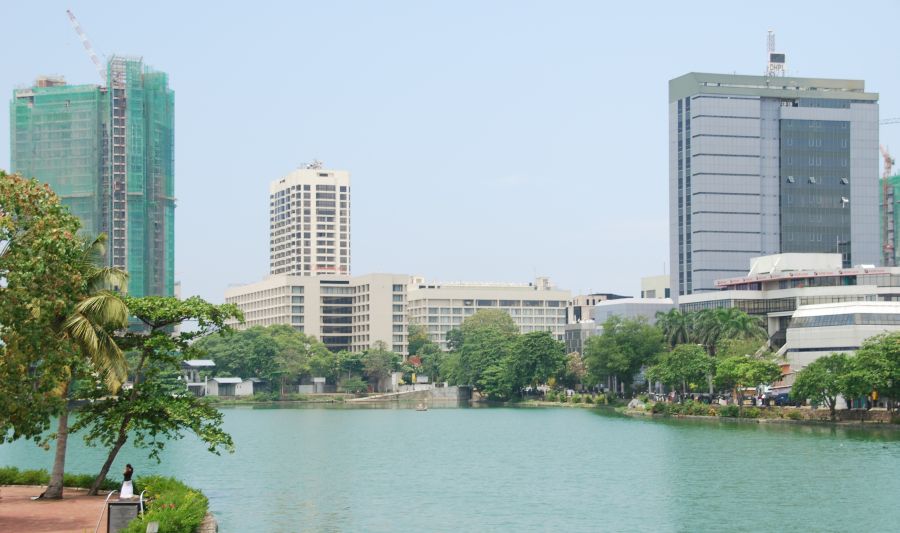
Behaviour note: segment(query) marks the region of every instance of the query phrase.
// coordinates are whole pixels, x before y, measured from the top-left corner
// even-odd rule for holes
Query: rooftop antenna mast
[[[785,77],[785,54],[783,53],[776,52],[775,43],[775,35],[774,30],[768,30],[767,47],[767,64],[766,77]]]
[[[81,27],[77,19],[71,10],[67,10],[66,13],[73,27],[80,39],[85,49],[96,68],[101,80],[101,85],[106,85],[106,71],[99,58],[95,52],[87,36]]]

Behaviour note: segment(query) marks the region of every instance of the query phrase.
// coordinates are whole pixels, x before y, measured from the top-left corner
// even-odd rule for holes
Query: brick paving
[[[84,489],[65,489],[63,500],[41,500],[31,501],[31,497],[41,494],[46,487],[30,486],[0,486],[0,532],[41,533],[93,533],[105,502],[106,494],[99,496],[87,496]],[[98,531],[106,533],[105,514]]]

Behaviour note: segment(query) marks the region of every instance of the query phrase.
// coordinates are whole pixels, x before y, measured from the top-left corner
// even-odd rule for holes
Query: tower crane
[[[102,63],[96,53],[74,14],[71,10],[67,10],[66,13],[73,27],[81,41],[92,62],[94,63],[101,80],[101,85],[106,85],[106,71]]]

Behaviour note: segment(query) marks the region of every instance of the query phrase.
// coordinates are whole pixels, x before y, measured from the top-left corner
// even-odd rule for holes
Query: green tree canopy
[[[381,382],[389,377],[392,372],[396,371],[402,358],[397,354],[389,350],[384,342],[380,341],[376,341],[372,347],[364,353],[362,360],[366,376],[372,384],[378,387]]]
[[[689,386],[693,384],[698,384],[711,375],[714,369],[714,361],[701,346],[694,344],[678,344],[671,351],[662,353],[657,364],[648,369],[648,378],[654,381],[658,380],[667,385],[681,387],[683,393],[687,393]]]
[[[824,404],[829,408],[831,419],[835,419],[836,402],[839,395],[846,394],[848,373],[851,369],[851,359],[844,353],[833,353],[827,356],[820,357],[798,372],[791,389],[791,396],[796,399],[802,401],[808,400],[816,404]]]
[[[233,304],[215,305],[196,297],[181,300],[171,297],[148,296],[140,298],[125,298],[129,312],[143,324],[142,330],[125,332],[117,337],[118,344],[124,349],[137,351],[139,355],[135,366],[130,369],[133,384],[131,389],[122,389],[111,395],[98,385],[91,392],[90,401],[79,415],[73,430],[87,429],[84,440],[90,445],[100,445],[109,449],[108,456],[91,488],[91,493],[95,494],[122,446],[131,438],[137,447],[149,448],[151,457],[157,457],[169,440],[181,438],[185,430],[195,433],[216,454],[220,448],[231,450],[233,446],[231,437],[221,429],[222,413],[189,393],[183,385],[176,385],[182,361],[200,355],[197,344],[193,340],[213,333],[227,330],[226,321],[233,318],[242,319],[241,312]],[[174,327],[188,320],[197,321],[197,330],[172,334]]]
[[[776,362],[760,358],[744,356],[735,356],[719,360],[717,364],[715,382],[719,388],[732,390],[735,401],[740,405],[743,399],[743,389],[773,382],[781,376],[781,368]]]
[[[517,336],[511,348],[511,368],[513,379],[513,384],[517,389],[527,386],[535,386],[546,383],[550,378],[559,378],[564,376],[567,362],[564,343],[555,339],[549,331],[536,331]]]
[[[880,335],[867,339],[851,360],[852,366],[847,375],[847,394],[854,397],[866,396],[876,390],[879,395],[895,400],[900,399],[900,332],[894,332]]]
[[[635,376],[644,365],[653,364],[658,354],[664,350],[664,338],[659,328],[649,325],[643,317],[636,319],[626,319],[613,315],[603,324],[603,334],[588,338],[585,344],[584,359],[587,366],[588,378],[594,383],[612,381],[623,384],[629,389]]]
[[[455,350],[459,353],[455,373],[459,384],[473,385],[480,390],[491,388],[499,391],[498,387],[506,390],[509,381],[498,381],[500,369],[511,352],[513,342],[518,333],[518,329],[508,314],[498,310],[480,310],[464,320],[459,330],[461,345]],[[492,367],[498,367],[491,372],[492,380],[485,382],[485,371]]]

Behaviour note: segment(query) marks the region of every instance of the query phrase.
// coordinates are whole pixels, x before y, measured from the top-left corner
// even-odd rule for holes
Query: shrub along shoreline
[[[900,426],[900,415],[887,413],[879,417],[831,420],[827,409],[814,409],[776,406],[764,407],[746,406],[742,409],[736,405],[721,406],[691,401],[682,404],[659,402],[648,404],[643,404],[638,408],[621,408],[617,410],[628,416],[642,417],[743,420],[761,422],[819,424],[823,423],[869,427]]]
[[[50,477],[48,471],[44,469],[21,470],[13,466],[0,467],[0,485],[21,485],[46,486],[49,482]],[[70,488],[81,488],[86,489],[90,488],[95,478],[93,474],[78,474],[66,473],[64,476],[64,486]],[[119,487],[119,483],[108,478],[101,483],[101,490],[117,490]]]

